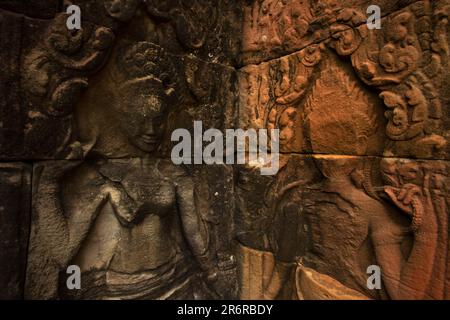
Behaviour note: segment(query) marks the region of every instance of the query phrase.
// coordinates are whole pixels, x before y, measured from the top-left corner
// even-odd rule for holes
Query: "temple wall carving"
[[[31,2],[1,1],[0,11],[0,253],[0,299],[426,299],[450,299],[449,184],[450,152],[449,27],[450,1],[422,1],[354,0],[337,1],[287,0],[134,0],[70,1],[40,0]],[[261,175],[259,163],[229,164],[224,158],[233,151],[227,144],[222,164],[199,163],[194,151],[184,165],[175,164],[171,154],[176,143],[171,136],[175,130],[184,129],[203,147],[210,141],[197,137],[194,122],[201,122],[203,130],[279,130],[279,168],[275,175]],[[82,15],[82,29],[68,30],[66,6],[78,5]],[[66,286],[67,268],[73,264],[81,269],[81,290],[71,290]],[[368,28],[367,6],[376,5],[381,9],[381,29]],[[381,269],[381,288],[368,288],[368,270],[373,265]]]
[[[240,272],[244,298],[320,299],[327,297],[334,299],[448,299],[448,156],[448,85],[448,2],[412,1],[399,7],[392,3],[380,1],[382,16],[380,30],[367,28],[366,1],[253,1],[245,7],[244,14],[242,67],[239,71],[240,99],[239,120],[241,126],[252,128],[280,128],[281,168],[277,176],[260,181],[252,168],[244,168],[238,181],[238,231],[242,264]],[[380,266],[384,284],[380,290],[367,289],[367,268],[373,265]],[[258,188],[256,195],[246,192]],[[252,274],[247,268],[258,270]]]

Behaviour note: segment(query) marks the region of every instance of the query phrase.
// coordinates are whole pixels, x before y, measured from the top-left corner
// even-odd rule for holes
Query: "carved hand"
[[[132,226],[132,225],[138,217],[140,213],[134,200],[127,195],[124,191],[120,190],[112,186],[108,186],[101,190],[109,195],[109,200],[119,221],[123,226],[128,227]]]
[[[56,183],[61,180],[63,176],[71,171],[83,163],[80,161],[57,161],[48,166],[43,166],[43,170],[41,174],[41,178],[43,181],[47,181],[52,183]]]
[[[436,216],[431,201],[431,196],[429,190],[429,179],[427,176],[424,180],[424,184],[423,189],[416,185],[408,183],[399,188],[387,186],[384,189],[386,193],[394,204],[404,212],[413,218],[411,227],[415,233],[419,231],[427,233],[436,233],[437,227]]]

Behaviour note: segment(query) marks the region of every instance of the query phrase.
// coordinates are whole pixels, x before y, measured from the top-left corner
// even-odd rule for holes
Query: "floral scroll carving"
[[[44,109],[47,114],[53,116],[65,116],[71,113],[73,105],[81,91],[88,86],[88,75],[96,72],[106,60],[114,39],[113,31],[104,27],[97,27],[90,25],[79,31],[71,32],[65,26],[67,16],[61,13],[50,26],[41,46],[35,49],[26,57],[24,75],[24,83],[29,92],[36,96],[44,98],[49,102]]]
[[[345,56],[350,55],[352,64],[361,80],[368,85],[376,88],[381,91],[380,96],[388,109],[386,115],[388,122],[386,133],[393,142],[385,149],[386,155],[405,157],[434,158],[442,156],[447,144],[443,134],[441,121],[442,115],[440,102],[437,98],[437,91],[438,81],[433,82],[433,76],[429,71],[436,54],[430,54],[430,49],[433,45],[432,31],[430,25],[431,21],[442,14],[443,9],[437,9],[436,13],[432,13],[428,2],[421,1],[407,8],[384,19],[385,27],[380,30],[369,30],[366,25],[361,23],[362,13],[351,12],[344,10],[337,18],[337,22],[331,25],[333,39],[330,43],[330,47],[334,48],[339,55]],[[421,33],[417,32],[415,26],[418,24],[422,26]],[[420,144],[421,148],[413,147]],[[407,151],[409,149],[417,151]]]
[[[448,75],[449,35],[448,24],[449,2],[416,1],[384,13],[381,30],[369,29],[366,24],[365,6],[332,1],[316,1],[302,4],[304,22],[297,22],[302,32],[289,39],[274,31],[274,26],[286,20],[287,13],[297,2],[255,1],[248,8],[244,25],[244,67],[241,73],[241,90],[244,94],[242,122],[250,127],[280,128],[282,156],[280,173],[271,181],[264,182],[266,203],[258,205],[252,197],[241,194],[243,222],[254,226],[243,230],[241,254],[247,268],[260,264],[267,272],[261,280],[262,286],[253,286],[244,278],[245,297],[293,299],[315,297],[325,289],[316,287],[316,280],[326,287],[329,297],[359,299],[363,297],[377,299],[443,299],[449,296],[448,269],[448,188],[444,185],[448,178],[449,136],[446,106],[449,102],[445,79]],[[367,290],[365,267],[372,264],[380,265],[383,275],[383,288],[378,292]],[[243,171],[245,190],[251,189],[251,172]]]
[[[214,54],[210,53],[211,47],[229,45],[219,37],[211,37],[212,33],[232,31],[219,24],[219,10],[224,9],[226,4],[222,1],[219,6],[211,6],[206,0],[169,0],[165,1],[141,0],[105,0],[94,6],[99,11],[98,15],[91,16],[94,4],[72,2],[81,6],[82,18],[82,30],[67,30],[66,23],[68,15],[60,12],[48,23],[37,44],[25,53],[21,75],[24,89],[27,94],[26,103],[31,106],[30,116],[25,135],[26,143],[31,150],[38,140],[36,131],[46,127],[46,123],[53,122],[59,131],[64,132],[64,138],[59,138],[47,149],[25,151],[38,157],[72,157],[71,147],[73,132],[73,128],[70,120],[74,107],[80,96],[89,86],[89,79],[96,75],[109,60],[110,53],[116,44],[116,34],[135,20],[144,21],[138,29],[141,34],[133,34],[137,41],[146,40],[146,37],[172,54],[193,53],[209,60],[228,59],[227,53],[220,47],[214,47]],[[188,85],[194,95],[201,94],[202,89],[186,75]],[[153,30],[144,35],[143,23]],[[235,50],[232,43],[226,50]],[[180,97],[189,93],[180,91]],[[56,124],[58,118],[64,120]],[[86,13],[86,19],[82,13]]]

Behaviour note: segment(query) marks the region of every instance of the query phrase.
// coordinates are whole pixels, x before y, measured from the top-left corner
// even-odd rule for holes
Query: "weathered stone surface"
[[[0,299],[22,299],[25,280],[25,272],[27,257],[27,251],[30,223],[31,173],[31,169],[29,165],[18,163],[4,163],[0,165],[0,288]]]
[[[279,174],[263,184],[247,172],[238,192],[239,203],[237,221],[242,221],[237,231],[238,240],[245,246],[265,252],[272,252],[275,258],[273,267],[267,267],[269,274],[261,273],[261,279],[271,279],[271,272],[277,273],[275,283],[266,285],[267,293],[273,298],[291,296],[292,292],[283,291],[296,281],[293,277],[292,263],[307,267],[331,277],[350,289],[355,290],[372,299],[449,299],[449,256],[448,235],[449,204],[448,181],[449,163],[445,161],[415,160],[392,158],[333,156],[306,156],[292,155],[283,161]],[[370,290],[367,286],[367,268],[372,265],[380,266],[383,284],[381,290]],[[247,193],[258,185],[260,194]],[[266,202],[258,201],[263,193]],[[260,262],[255,262],[257,270],[261,269]]]
[[[358,298],[355,290],[370,299],[449,299],[448,181],[449,137],[448,89],[445,80],[448,76],[449,2],[414,1],[396,2],[378,2],[382,11],[381,30],[369,29],[366,23],[365,9],[369,4],[364,1],[333,2],[251,1],[244,18],[242,67],[239,72],[240,101],[239,116],[240,126],[247,128],[280,129],[281,171],[274,177],[257,178],[257,171],[250,167],[240,168],[237,183],[238,200],[236,221],[243,221],[237,231],[237,239],[244,247],[240,259],[240,273],[253,275],[252,280],[241,276],[245,297],[337,299],[341,296]],[[380,290],[372,290],[367,286],[368,266],[380,266],[383,284]],[[258,190],[255,196],[245,190]],[[253,291],[249,280],[257,283]]]
[[[66,145],[75,147],[69,156],[80,157],[87,156],[89,152],[100,153],[109,158],[136,157],[142,156],[142,150],[131,141],[140,138],[134,135],[145,134],[145,130],[152,130],[145,127],[145,109],[148,104],[148,97],[154,95],[163,97],[160,114],[164,119],[165,127],[162,133],[161,156],[170,157],[172,148],[176,142],[171,143],[171,135],[174,130],[181,128],[189,130],[193,136],[194,121],[201,121],[203,130],[214,128],[222,131],[233,126],[237,105],[236,74],[234,69],[215,64],[208,63],[195,58],[172,56],[159,46],[148,42],[141,42],[136,45],[126,43],[113,52],[110,62],[95,78],[90,88],[80,99],[75,109],[76,130],[71,143]],[[148,66],[149,70],[144,73],[138,70],[144,66],[139,65],[139,56],[146,52],[148,59],[154,59],[157,67]],[[163,81],[163,85],[154,86],[153,82],[143,79],[151,76]]]
[[[23,18],[17,15],[0,11],[0,36],[2,45],[10,50],[0,50],[0,58],[2,62],[0,66],[0,71],[1,75],[0,80],[0,115],[0,153],[2,158],[13,152],[12,150],[17,149],[20,145],[22,141],[24,133],[20,128],[24,128],[24,116],[21,111],[20,72],[20,55],[22,39],[21,27]]]
[[[53,18],[55,14],[59,11],[60,1],[58,0],[2,0],[0,3],[0,8],[6,10],[36,18],[45,19]]]
[[[260,251],[252,249],[248,247],[238,246],[239,271],[240,289],[240,298],[246,300],[264,300],[276,298],[300,300],[367,300],[367,298],[358,291],[350,289],[338,281],[326,275],[296,263],[285,263],[277,261],[273,253],[266,251]]]
[[[386,16],[411,4],[419,10],[423,9],[425,1],[405,0],[390,1],[386,0],[374,0],[317,1],[305,0],[301,1],[289,0],[280,1],[274,0],[262,0],[258,1],[248,1],[244,9],[241,64],[258,63],[283,56],[300,50],[315,43],[331,38],[335,30],[330,27],[342,18],[353,20],[354,26],[365,24],[367,8],[372,5],[380,6],[382,16]],[[353,12],[358,13],[356,16]]]
[[[235,77],[233,66],[239,50],[240,10],[225,0],[213,6],[208,1],[136,1],[72,1],[81,7],[82,29],[78,31],[69,31],[66,26],[67,15],[63,12],[56,14],[53,19],[44,20],[31,18],[6,11],[0,11],[3,22],[0,26],[4,41],[12,49],[1,53],[6,63],[3,70],[7,77],[2,77],[0,92],[5,98],[0,109],[4,115],[1,123],[2,135],[0,143],[1,159],[55,159],[82,158],[77,149],[79,133],[75,124],[76,107],[89,85],[107,82],[111,87],[115,81],[99,73],[104,65],[111,66],[124,61],[112,61],[117,52],[123,49],[125,42],[131,47],[133,43],[144,42],[152,43],[161,48],[165,55],[169,56],[167,65],[163,66],[159,72],[165,72],[177,83],[176,94],[185,109],[192,108],[196,110],[183,110],[177,122],[185,123],[185,113],[202,114],[199,120],[220,122],[219,128],[226,125],[227,118],[233,115]],[[86,94],[90,96],[88,103],[92,104],[105,98],[96,93],[95,101],[90,97],[98,91],[89,89]],[[172,70],[163,70],[165,66]]]
[[[209,62],[230,65],[235,65],[239,54],[242,14],[241,0],[237,1],[231,0],[220,0],[212,2],[207,0],[123,0],[119,1],[107,0],[101,1],[90,0],[86,1],[71,1],[80,6],[85,20],[121,31],[127,23],[136,24],[141,31],[129,36],[137,40],[157,43],[169,52],[178,55],[192,55]],[[138,39],[144,31],[144,39]],[[147,19],[145,23],[141,23],[143,18]]]
[[[1,11],[1,17],[4,21],[1,26],[5,45],[11,49],[2,51],[6,58],[5,71],[2,80],[6,80],[5,89],[1,91],[2,96],[13,102],[4,104],[3,110],[1,155],[1,159],[31,159],[62,158],[65,154],[65,145],[70,141],[72,126],[71,115],[75,101],[87,84],[87,77],[100,67],[108,53],[108,48],[112,43],[113,35],[110,29],[85,24],[86,28],[75,35],[70,33],[66,26],[66,15],[60,14],[52,20],[34,19]]]
[[[2,143],[2,158],[43,159],[62,159],[57,161],[38,163],[35,168],[31,243],[29,253],[26,298],[98,298],[111,297],[134,298],[236,298],[236,264],[231,245],[233,222],[233,170],[229,167],[193,167],[187,170],[172,164],[169,158],[171,148],[170,133],[178,127],[192,131],[193,121],[202,121],[204,130],[212,127],[222,130],[234,126],[237,97],[237,79],[234,67],[239,43],[240,9],[232,6],[230,1],[221,1],[213,6],[206,1],[73,1],[81,6],[83,30],[69,32],[65,26],[66,14],[58,13],[53,19],[41,20],[15,14],[27,12],[18,7],[6,6],[12,13],[2,11],[2,15],[13,22],[2,31],[15,51],[4,53],[11,79],[2,78],[2,93],[11,88],[11,104],[5,103],[2,111],[16,141],[9,141],[8,148]],[[83,290],[74,295],[65,288],[65,267],[72,263],[79,264],[83,272]],[[113,288],[109,282],[95,283],[93,275],[106,275],[122,284]],[[139,276],[145,278],[147,285],[144,290],[132,280]],[[11,38],[11,29],[20,29],[19,37]],[[148,271],[157,268],[153,275]]]
[[[448,159],[450,155],[447,141],[449,134],[448,123],[450,115],[445,107],[448,103],[448,89],[445,83],[448,73],[448,40],[449,34],[444,17],[449,6],[419,1],[382,19],[383,27],[379,30],[371,30],[365,25],[351,20],[361,16],[361,11],[349,7],[340,13],[325,30],[333,32],[332,36],[291,55],[256,65],[248,65],[240,70],[240,125],[252,128],[280,128],[291,140],[283,151],[305,153],[395,156],[413,158]],[[337,144],[332,137],[340,137]],[[350,61],[341,58],[350,57]]]
[[[233,224],[232,215],[233,202],[230,196],[233,183],[233,171],[226,167],[193,168],[189,170],[175,165],[169,160],[159,159],[151,156],[145,159],[99,160],[85,162],[75,161],[63,161],[43,162],[36,165],[34,171],[35,185],[33,197],[33,209],[26,289],[26,299],[64,298],[105,299],[109,298],[130,299],[235,298],[237,288],[235,272],[236,264],[230,245]],[[69,291],[66,287],[66,267],[74,264],[81,268],[81,290]]]
[[[381,99],[374,93],[363,86],[361,82],[355,75],[350,65],[339,60],[333,52],[323,50],[323,46],[317,45],[303,50],[298,53],[255,66],[250,65],[240,69],[240,95],[239,126],[245,128],[280,128],[280,150],[284,153],[306,153],[364,155],[382,155],[384,146],[386,142],[384,108]],[[340,137],[339,142],[335,142],[335,137]],[[363,147],[360,142],[368,144]]]
[[[450,299],[449,182],[450,150],[449,29],[450,1],[380,0],[311,1],[283,0],[132,0],[14,1],[0,1],[0,160],[28,162],[0,165],[0,217],[2,221],[0,244],[1,298],[21,298],[36,299],[165,298],[320,299]],[[280,129],[279,154],[273,145],[267,149],[272,166],[279,155],[279,169],[274,175],[262,175],[264,159],[249,153],[246,164],[230,165],[174,164],[170,156],[177,141],[170,141],[174,129],[186,129],[191,135],[192,147],[211,143],[200,135],[194,143],[194,121],[201,121],[202,132],[214,128],[226,135],[226,129]],[[67,30],[65,9],[70,3],[81,6],[82,30]],[[81,290],[68,290],[66,268],[72,264],[81,267]],[[381,6],[381,29],[370,29],[366,23],[368,5]],[[381,289],[371,289],[367,284],[369,267],[380,267]],[[228,144],[223,155],[238,155]]]
[[[227,299],[236,299],[238,296],[239,283],[237,277],[237,265],[235,249],[235,203],[234,191],[235,181],[233,168],[229,165],[219,165],[203,166],[193,165],[187,169],[193,178],[197,194],[198,192],[199,209],[202,215],[209,224],[211,236],[211,245],[215,252],[218,274],[218,278],[217,282],[214,286],[219,290],[219,297]]]

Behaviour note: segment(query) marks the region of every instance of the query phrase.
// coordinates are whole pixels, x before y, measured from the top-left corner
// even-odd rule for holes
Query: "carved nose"
[[[154,135],[155,133],[154,127],[153,124],[150,123],[147,127],[145,134],[150,135]]]

